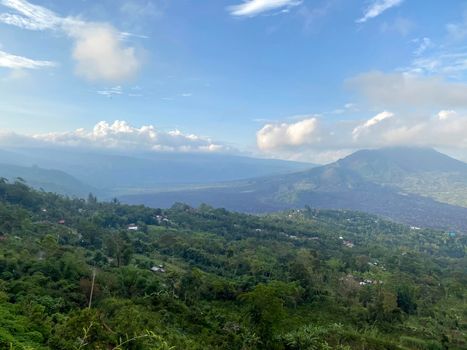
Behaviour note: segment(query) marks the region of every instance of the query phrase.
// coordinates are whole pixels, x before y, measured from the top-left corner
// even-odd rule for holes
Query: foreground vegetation
[[[233,213],[205,206],[195,209],[179,203],[168,210],[156,210],[140,206],[127,206],[117,202],[99,203],[92,195],[86,200],[64,198],[53,194],[33,191],[19,180],[12,184],[0,181],[0,349],[306,349],[467,349],[467,320],[466,289],[467,283],[466,236],[460,233],[409,228],[362,213],[339,211],[318,211],[310,208],[262,217]]]

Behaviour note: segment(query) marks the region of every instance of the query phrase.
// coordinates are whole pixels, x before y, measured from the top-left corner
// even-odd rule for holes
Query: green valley
[[[458,233],[415,228],[397,224],[365,213],[307,208],[260,216],[234,213],[204,205],[195,208],[179,203],[165,210],[121,204],[117,201],[99,203],[93,195],[86,200],[65,198],[54,194],[36,192],[20,182],[8,183],[4,181],[0,186],[0,349],[323,349],[463,349],[467,346],[466,253],[467,236]]]

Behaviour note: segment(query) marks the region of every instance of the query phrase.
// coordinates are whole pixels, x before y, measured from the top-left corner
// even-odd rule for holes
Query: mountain
[[[278,160],[262,159],[230,155],[207,154],[169,153],[118,153],[86,151],[79,151],[67,148],[39,149],[13,149],[0,152],[0,162],[11,163],[26,166],[37,165],[44,168],[56,169],[67,173],[85,183],[106,193],[108,197],[118,194],[127,193],[138,193],[159,188],[176,187],[186,184],[194,184],[199,185],[295,172],[313,167],[313,164]]]
[[[432,198],[438,201],[454,205],[467,206],[467,164],[431,149],[419,148],[395,147],[377,150],[365,150],[359,151],[339,161],[340,166],[352,170],[368,180],[382,185],[396,187],[404,191]]]
[[[431,149],[411,148],[389,148],[385,149],[360,151],[331,164],[295,173],[223,184],[201,189],[169,191],[147,194],[123,196],[122,200],[129,203],[168,207],[175,202],[184,202],[194,206],[203,203],[238,211],[258,213],[269,212],[291,208],[300,208],[307,205],[316,208],[359,210],[380,215],[416,226],[443,228],[467,231],[467,208],[457,205],[441,202],[437,196],[441,196],[440,188],[443,188],[445,198],[450,199],[448,188],[450,184],[446,182],[444,187],[438,187],[438,182],[454,177],[460,180],[454,185],[465,190],[463,179],[467,179],[467,165]],[[459,201],[465,200],[467,196],[459,195]]]
[[[64,195],[84,197],[91,193],[99,194],[99,190],[85,184],[64,172],[58,170],[44,169],[37,166],[30,167],[8,164],[0,164],[0,176],[7,179],[11,182],[18,178],[23,179],[29,185],[37,189],[41,189],[48,192],[52,192]]]

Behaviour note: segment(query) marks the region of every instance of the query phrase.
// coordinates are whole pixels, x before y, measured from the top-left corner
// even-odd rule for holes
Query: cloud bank
[[[300,5],[303,2],[300,0],[247,0],[242,4],[236,5],[228,7],[228,11],[229,11],[231,15],[239,17],[253,17],[261,14],[267,12],[274,10],[279,10],[286,11],[292,7]]]
[[[122,81],[133,78],[141,66],[141,61],[136,52],[135,48],[126,46],[122,40],[122,34],[111,25],[106,23],[99,23],[87,22],[80,19],[69,17],[62,17],[44,7],[32,4],[25,0],[1,0],[0,4],[11,9],[15,13],[0,13],[0,22],[28,30],[40,31],[49,30],[64,33],[74,41],[72,56],[76,63],[76,72],[85,78],[91,80],[102,80],[114,82]]]
[[[404,0],[376,0],[367,8],[362,17],[355,22],[359,23],[363,23],[380,15],[384,12],[396,6],[398,6],[402,4]]]
[[[178,130],[166,131],[158,130],[154,125],[147,125],[139,127],[135,127],[124,121],[117,120],[112,123],[102,121],[96,124],[93,128],[89,130],[82,128],[68,132],[54,132],[42,134],[28,135],[21,135],[9,132],[0,132],[0,145],[15,147],[21,146],[26,147],[36,146],[49,147],[61,146],[85,148],[110,149],[132,151],[201,152],[227,152],[231,150],[228,146],[214,142],[209,138],[204,137],[192,134],[185,134]]]
[[[330,161],[336,158],[362,148],[373,148],[404,145],[409,146],[432,147],[459,151],[467,149],[467,113],[463,114],[450,110],[440,110],[437,114],[428,116],[415,114],[395,113],[384,111],[366,120],[339,121],[329,122],[325,120],[316,118],[310,118],[297,122],[289,123],[267,124],[257,132],[257,147],[266,154],[279,156],[292,159],[315,160],[320,157]]]

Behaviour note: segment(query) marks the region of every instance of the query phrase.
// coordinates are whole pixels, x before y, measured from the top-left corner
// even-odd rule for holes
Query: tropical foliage
[[[325,349],[465,349],[467,345],[467,281],[466,236],[459,233],[411,228],[358,212],[315,210],[311,208],[264,216],[243,215],[203,205],[196,209],[179,203],[167,210],[124,205],[115,200],[109,203],[100,203],[91,194],[87,200],[65,198],[57,195],[32,190],[20,180],[12,184],[4,180],[0,182],[0,349]]]

